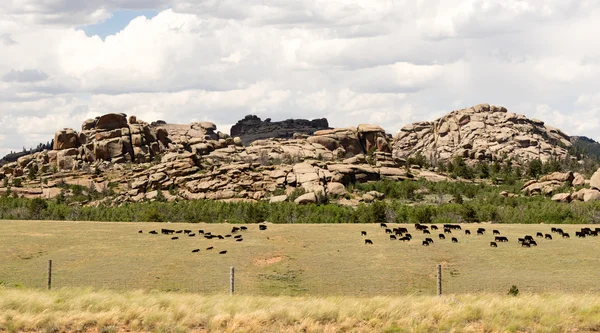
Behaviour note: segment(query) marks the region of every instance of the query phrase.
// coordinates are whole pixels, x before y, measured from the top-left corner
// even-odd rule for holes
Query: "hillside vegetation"
[[[125,293],[101,292],[73,289],[48,292],[25,290],[0,290],[0,329],[10,333],[22,331],[56,332],[61,331],[114,333],[127,331],[186,332],[416,332],[452,331],[465,332],[588,332],[600,330],[600,297],[592,295],[566,295],[562,294],[506,296],[494,295],[470,295],[443,297],[416,296],[367,298],[335,298],[245,297],[200,296],[187,294],[132,292]]]

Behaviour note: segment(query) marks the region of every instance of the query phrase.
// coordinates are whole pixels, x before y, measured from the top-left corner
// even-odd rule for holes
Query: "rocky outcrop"
[[[231,127],[230,133],[232,137],[239,137],[245,146],[257,140],[273,138],[281,138],[292,139],[296,133],[311,135],[318,130],[329,129],[328,120],[324,118],[311,120],[299,119],[290,119],[273,123],[269,117],[263,121],[258,117],[254,115],[248,115]]]
[[[600,169],[598,169],[592,176],[590,179],[590,187],[596,189],[596,190],[600,190]]]
[[[453,111],[443,117],[431,122],[427,121],[415,123],[402,128],[395,138],[393,146],[394,156],[400,158],[407,158],[416,154],[420,153],[433,162],[440,161],[448,161],[457,156],[473,161],[512,158],[522,162],[538,159],[545,161],[553,157],[560,158],[567,156],[567,147],[571,146],[570,137],[558,129],[544,125],[544,122],[509,112],[503,107],[481,104],[470,108]]]
[[[307,139],[308,142],[320,144],[333,152],[335,156],[349,158],[359,154],[372,154],[377,152],[391,155],[391,139],[380,126],[366,124],[362,124],[355,128],[338,128],[318,131],[312,136]]]

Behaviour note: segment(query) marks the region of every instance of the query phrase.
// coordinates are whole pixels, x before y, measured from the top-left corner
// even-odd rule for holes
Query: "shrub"
[[[517,296],[519,293],[519,291],[516,285],[512,285],[509,290],[507,294],[511,296]]]

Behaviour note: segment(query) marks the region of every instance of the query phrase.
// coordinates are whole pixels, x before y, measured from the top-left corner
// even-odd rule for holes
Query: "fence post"
[[[235,271],[234,266],[231,266],[230,269],[230,295],[233,295],[235,290]]]
[[[440,296],[442,295],[442,266],[443,265],[439,264],[437,266],[437,295]]]
[[[52,260],[49,260],[48,263],[48,290],[52,289],[51,288],[52,282]]]

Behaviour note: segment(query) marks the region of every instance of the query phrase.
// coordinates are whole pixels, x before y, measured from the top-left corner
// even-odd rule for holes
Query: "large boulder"
[[[315,203],[317,202],[317,198],[315,194],[315,193],[312,192],[301,195],[293,201],[297,204],[304,204]]]
[[[95,129],[99,131],[103,131],[112,130],[120,128],[128,127],[127,117],[125,114],[111,113],[102,116],[98,118],[96,122]]]
[[[328,129],[329,126],[326,118],[310,120],[302,119],[292,119],[276,122],[272,122],[270,118],[264,120],[254,115],[248,115],[231,127],[230,134],[233,137],[239,137],[246,146],[255,141],[270,138],[280,138],[291,139],[296,134],[300,133],[310,135],[319,130]]]
[[[53,150],[58,150],[69,149],[78,147],[78,135],[74,130],[69,128],[65,128],[65,129],[57,131],[55,134]]]
[[[600,190],[600,167],[592,176],[590,180],[590,187],[594,188],[595,189]]]

